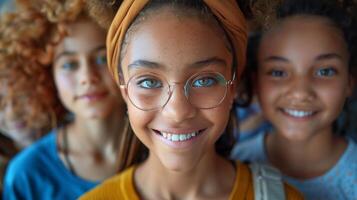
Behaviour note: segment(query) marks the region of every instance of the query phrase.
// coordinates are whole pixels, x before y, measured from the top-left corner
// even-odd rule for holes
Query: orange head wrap
[[[235,57],[237,61],[236,72],[236,77],[239,78],[244,68],[246,59],[247,30],[245,19],[240,9],[235,0],[204,0],[204,2],[210,9],[217,18],[228,35],[234,49]],[[114,77],[118,84],[119,82],[118,66],[121,45],[125,37],[126,32],[136,17],[149,1],[150,0],[124,0],[121,6],[116,14],[110,27],[107,36],[106,44],[107,46],[107,54],[109,71]]]

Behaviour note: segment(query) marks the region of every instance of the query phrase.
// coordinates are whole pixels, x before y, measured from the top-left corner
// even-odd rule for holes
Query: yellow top
[[[102,184],[80,197],[80,200],[103,200],[107,199],[114,200],[140,200],[139,196],[135,189],[133,181],[134,177],[134,173],[136,166],[129,168],[120,174],[113,177],[109,179]],[[251,173],[247,165],[237,162],[237,174],[233,189],[230,195],[229,200],[254,200],[254,194],[253,181]],[[289,185],[286,184],[284,185],[287,196],[287,200],[300,200],[304,199],[301,194]]]

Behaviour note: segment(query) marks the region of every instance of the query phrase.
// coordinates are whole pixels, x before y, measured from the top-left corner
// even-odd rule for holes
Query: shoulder
[[[357,155],[356,157],[357,151],[357,146],[356,142],[349,138],[348,139],[348,145],[345,151],[340,158],[339,162],[337,163],[336,168],[338,168],[343,171],[348,170],[353,170],[354,172],[352,175],[355,177],[357,177]]]
[[[16,155],[10,162],[10,169],[11,167],[20,166],[24,167],[23,166],[35,164],[35,161],[37,161],[43,157],[43,155],[49,156],[49,155],[51,148],[55,148],[55,134],[56,133],[52,132],[50,133],[39,140]]]
[[[253,175],[248,165],[243,163],[237,162],[237,173],[235,183],[232,192],[230,196],[230,200],[250,199],[253,200],[254,198],[254,190]],[[295,189],[287,184],[284,183],[284,188],[286,199],[291,200],[300,200],[304,199],[302,195]]]
[[[50,148],[56,148],[54,147],[48,147],[54,143],[55,143],[55,135],[53,131],[32,145],[22,151],[15,156],[10,162],[6,172],[5,180],[10,182],[14,181],[19,178],[23,178],[27,174],[35,174],[37,167],[40,167],[44,162],[48,162],[52,160],[47,157],[51,157]]]
[[[133,183],[134,176],[135,166],[134,166],[127,169],[121,173],[107,180],[92,190],[86,193],[82,196],[81,195],[80,200],[111,199],[134,200],[139,200],[137,192],[135,190],[134,181]]]
[[[4,191],[5,199],[20,198],[25,198],[26,194],[30,194],[30,188],[32,188],[34,183],[36,183],[44,178],[43,174],[48,172],[49,168],[45,163],[53,163],[51,159],[49,159],[49,154],[50,148],[48,144],[51,143],[50,140],[55,140],[55,134],[52,132],[45,136],[35,143],[29,147],[28,147],[15,156],[10,162],[6,170],[3,186],[4,186]],[[55,141],[52,142],[55,143]]]
[[[252,177],[250,170],[247,164],[245,164],[240,162],[236,162],[236,177],[235,181],[229,200],[251,199],[253,199],[253,195],[254,191]]]

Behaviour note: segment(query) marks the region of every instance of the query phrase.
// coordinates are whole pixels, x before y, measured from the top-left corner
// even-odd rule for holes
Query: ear
[[[122,97],[124,100],[127,105],[129,100],[128,97],[129,99],[126,87],[123,85],[121,85],[119,86]]]

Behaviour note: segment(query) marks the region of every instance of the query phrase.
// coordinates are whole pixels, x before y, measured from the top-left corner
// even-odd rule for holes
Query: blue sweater
[[[74,175],[68,170],[60,159],[57,149],[56,138],[57,132],[53,131],[43,138],[17,155],[10,163],[7,170],[4,181],[4,187],[3,200],[10,200],[20,199],[33,200],[50,200],[54,199],[69,200],[76,199],[82,194],[96,186],[100,182],[91,182]]]
[[[294,179],[294,178],[284,175],[283,176],[284,181],[285,181],[303,193],[307,200],[357,200],[357,144],[352,139],[348,138],[348,147],[339,159],[338,161],[331,169],[321,176],[305,180]],[[265,134],[261,134],[250,140],[249,141],[236,146],[231,155],[233,159],[254,162],[269,163],[264,141]]]

